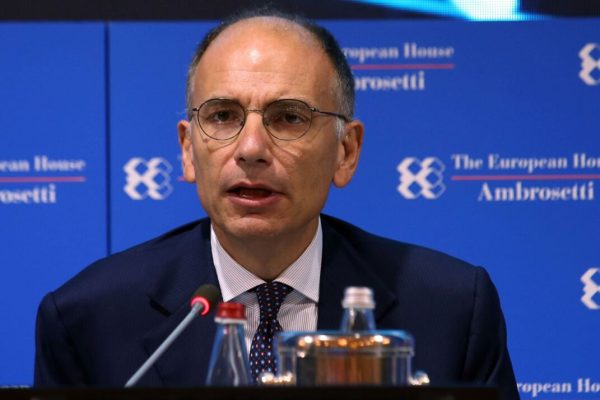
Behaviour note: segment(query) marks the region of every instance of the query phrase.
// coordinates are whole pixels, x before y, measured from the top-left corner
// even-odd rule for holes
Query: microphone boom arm
[[[125,384],[125,388],[134,387],[138,382],[170,346],[180,334],[191,322],[197,314],[206,306],[201,302],[196,302],[188,314],[171,333],[165,340],[152,354],[146,361]]]

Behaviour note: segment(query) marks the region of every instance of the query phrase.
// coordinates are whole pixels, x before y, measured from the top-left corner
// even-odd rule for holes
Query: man
[[[156,239],[93,264],[43,300],[38,317],[35,383],[41,386],[74,385],[100,385],[121,386],[189,311],[188,298],[201,283],[218,284],[224,300],[242,302],[248,307],[246,336],[251,362],[255,362],[256,331],[262,318],[260,287],[274,282],[288,289],[273,323],[287,330],[337,329],[342,311],[340,304],[346,286],[369,286],[375,291],[377,327],[384,329],[406,329],[417,338],[415,368],[427,371],[434,384],[460,383],[493,384],[501,387],[504,398],[519,398],[506,345],[505,327],[496,292],[486,272],[441,253],[377,237],[339,220],[321,214],[331,183],[340,188],[348,184],[356,169],[363,137],[363,123],[352,118],[354,98],[352,74],[337,43],[326,30],[296,18],[270,14],[247,16],[221,26],[209,33],[196,52],[188,77],[188,120],[178,122],[184,180],[196,183],[199,198],[210,219],[189,224]],[[173,385],[200,385],[204,383],[214,328],[211,317],[196,320],[140,382],[140,386]]]

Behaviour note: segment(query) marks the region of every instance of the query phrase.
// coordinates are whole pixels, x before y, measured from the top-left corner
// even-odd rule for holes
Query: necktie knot
[[[289,286],[280,282],[273,281],[259,285],[253,289],[257,296],[260,313],[260,320],[271,319],[276,319],[280,308],[285,298],[293,289]]]

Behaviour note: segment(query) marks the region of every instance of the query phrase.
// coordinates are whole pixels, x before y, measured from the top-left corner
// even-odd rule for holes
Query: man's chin
[[[235,219],[235,220],[225,222],[221,234],[240,240],[250,240],[271,239],[275,238],[283,233],[283,222],[281,218],[270,218],[260,215],[250,215]]]

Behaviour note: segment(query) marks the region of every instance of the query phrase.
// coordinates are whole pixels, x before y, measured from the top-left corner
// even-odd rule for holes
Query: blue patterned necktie
[[[250,290],[256,293],[259,305],[260,313],[260,321],[250,347],[249,359],[252,376],[257,379],[262,372],[268,372],[277,373],[277,363],[273,347],[273,341],[274,335],[282,330],[282,328],[277,319],[277,315],[285,297],[294,289],[287,285],[279,282],[273,282],[262,284]]]

